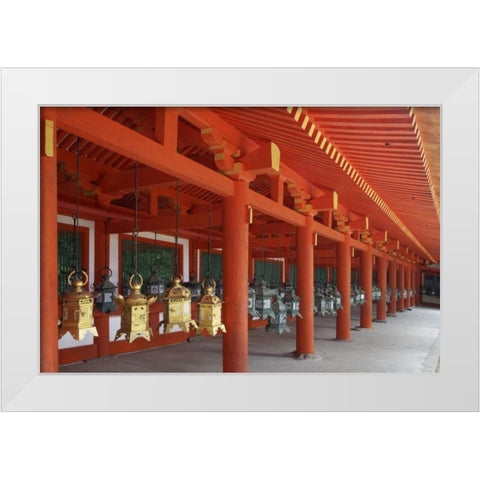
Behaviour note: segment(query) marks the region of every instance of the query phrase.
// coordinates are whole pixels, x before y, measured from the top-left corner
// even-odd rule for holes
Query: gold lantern
[[[163,295],[163,301],[165,305],[164,312],[165,333],[170,332],[174,326],[178,326],[183,331],[188,332],[191,327],[197,329],[198,327],[195,321],[191,317],[191,293],[189,289],[180,284],[184,278],[179,274],[177,274],[172,277],[172,282],[171,287],[166,290]]]
[[[61,324],[59,328],[59,338],[62,338],[68,331],[75,340],[82,340],[89,331],[94,336],[98,336],[97,330],[93,323],[93,307],[94,299],[99,295],[89,293],[83,288],[88,282],[88,276],[86,272],[82,270],[82,274],[85,278],[84,282],[77,276],[72,282],[72,278],[77,272],[74,270],[70,272],[67,280],[68,284],[74,288],[65,292],[62,296],[62,313]]]
[[[129,282],[132,292],[131,294],[125,297],[121,295],[115,298],[115,302],[122,307],[121,320],[121,324],[120,329],[116,332],[115,341],[124,334],[130,344],[138,337],[143,337],[149,342],[154,334],[149,324],[149,306],[157,300],[157,296],[148,297],[142,294],[140,290],[143,284],[143,277],[139,274],[133,274],[130,278]]]
[[[220,329],[224,333],[226,333],[226,329],[221,320],[221,314],[222,302],[220,298],[213,293],[216,287],[215,281],[212,279],[208,279],[205,285],[205,280],[201,283],[205,293],[197,304],[197,313],[198,325],[197,334],[200,334],[203,330],[207,331],[209,335],[215,336]]]

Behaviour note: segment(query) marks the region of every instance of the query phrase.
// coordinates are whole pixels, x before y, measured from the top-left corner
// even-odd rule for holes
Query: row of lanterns
[[[138,205],[138,163],[135,167],[135,226],[133,232],[135,260],[129,280],[122,285],[123,295],[113,296],[117,287],[110,280],[112,272],[106,265],[98,272],[102,279],[95,287],[94,293],[87,292],[84,287],[88,282],[88,275],[78,267],[78,252],[74,252],[75,262],[66,282],[71,288],[62,295],[62,313],[59,338],[69,331],[75,339],[80,340],[89,332],[98,337],[98,333],[93,323],[93,312],[95,299],[95,309],[102,313],[112,313],[115,309],[115,303],[121,307],[121,325],[115,336],[115,341],[123,336],[130,342],[141,336],[150,342],[153,335],[149,322],[149,307],[157,301],[165,303],[164,314],[165,333],[169,332],[175,327],[186,332],[193,328],[199,333],[204,331],[213,336],[220,330],[226,334],[226,329],[221,320],[221,308],[223,293],[223,287],[221,279],[217,285],[214,279],[210,277],[210,264],[208,268],[208,273],[202,283],[195,281],[195,275],[192,271],[189,281],[182,285],[184,279],[178,272],[178,222],[179,212],[177,180],[177,217],[175,269],[169,288],[165,289],[165,284],[154,268],[146,286],[147,295],[142,294],[143,278],[137,270],[137,243],[138,229],[137,225]],[[287,318],[302,317],[300,313],[300,300],[291,283],[287,282],[281,287],[275,284],[267,286],[264,278],[256,281],[248,287],[248,313],[253,318],[268,319],[267,331],[278,333],[290,332],[287,323]],[[314,288],[315,312],[323,316],[327,314],[335,315],[342,307],[341,294],[333,283],[323,284],[316,283]],[[365,301],[365,292],[358,284],[353,284],[351,290],[351,307],[362,306]],[[77,234],[79,191],[79,138],[77,144],[77,210],[74,219],[74,238]],[[191,318],[191,301],[198,299],[197,318],[198,322]],[[381,290],[375,285],[372,289],[372,301],[381,299]],[[390,299],[391,291],[390,287],[387,292],[387,303]],[[403,294],[406,299],[409,293],[404,288]],[[104,226],[106,239],[108,219]],[[105,259],[106,257],[107,241],[105,239]],[[210,234],[209,236],[209,260],[210,258]],[[262,231],[262,253],[264,235]],[[401,291],[397,289],[397,299]]]
[[[315,301],[314,312],[324,316],[328,314],[333,315],[337,315],[337,311],[343,308],[341,301],[341,294],[338,290],[335,284],[329,282],[324,284],[316,282],[314,288],[314,297]]]
[[[74,262],[68,275],[67,282],[70,288],[61,296],[62,306],[61,322],[59,328],[59,339],[69,331],[74,339],[81,340],[89,332],[98,337],[98,333],[93,323],[93,312],[95,299],[95,309],[103,313],[109,313],[115,310],[115,303],[121,307],[121,325],[115,336],[115,341],[125,335],[130,343],[140,336],[150,341],[153,335],[149,322],[149,306],[158,300],[165,303],[164,313],[165,333],[169,332],[175,325],[185,332],[193,328],[199,333],[206,330],[209,335],[214,335],[220,330],[227,332],[221,321],[221,299],[214,294],[215,281],[207,277],[202,284],[204,292],[198,303],[198,323],[191,318],[191,307],[192,291],[181,284],[183,279],[178,273],[177,263],[178,255],[178,182],[177,186],[177,219],[175,267],[177,273],[172,276],[171,286],[166,291],[163,280],[154,271],[147,284],[147,295],[142,294],[143,278],[137,270],[138,163],[135,164],[135,226],[133,231],[134,249],[134,262],[133,271],[127,283],[123,285],[123,295],[113,296],[117,286],[110,281],[112,271],[107,267],[102,268],[99,273],[102,279],[96,287],[94,293],[87,292],[84,287],[88,282],[88,275],[79,268],[79,256],[76,249],[78,233],[77,228],[79,216],[79,147],[80,139],[77,139],[77,206],[74,219],[73,241],[74,247]],[[195,284],[195,294],[197,298],[201,294]],[[104,226],[106,239],[108,219]],[[107,244],[105,240],[105,254],[107,249]]]
[[[355,307],[362,306],[365,302],[365,292],[358,284],[354,283],[351,287],[351,297],[350,302],[351,306],[355,308]]]

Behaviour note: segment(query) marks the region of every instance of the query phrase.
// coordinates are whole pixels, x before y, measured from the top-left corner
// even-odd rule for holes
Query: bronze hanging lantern
[[[136,161],[135,166],[135,225],[132,233],[134,248],[134,273],[130,276],[127,289],[130,293],[124,296],[120,295],[114,299],[117,304],[122,307],[120,329],[116,332],[115,341],[124,335],[130,344],[138,337],[143,337],[149,342],[153,336],[153,332],[149,324],[149,306],[157,300],[157,296],[147,297],[140,292],[143,285],[143,278],[139,272],[137,267],[138,257],[138,164]]]
[[[114,300],[115,289],[119,286],[114,284],[109,280],[112,275],[112,270],[105,265],[104,267],[99,270],[98,275],[102,279],[94,288],[98,295],[95,300],[95,310],[101,313],[110,313],[116,311],[116,306]],[[106,219],[105,224],[105,236],[104,247],[105,253],[104,258],[107,259],[108,245],[108,237],[107,233],[108,223],[110,219]]]
[[[251,317],[253,319],[259,318],[259,314],[258,313],[255,309],[255,289],[250,286],[249,284],[248,289],[248,313]]]
[[[391,300],[391,294],[392,292],[391,287],[387,287],[387,294],[386,303],[390,304]]]
[[[287,307],[278,296],[277,299],[273,304],[268,316],[269,318],[268,324],[266,327],[266,331],[281,334],[284,332],[290,333],[290,330],[287,324]]]
[[[288,285],[285,289],[285,294],[282,300],[285,305],[287,312],[287,316],[293,319],[298,316],[298,317],[303,318],[303,317],[300,313],[300,297],[296,293],[292,285]]]
[[[366,299],[365,298],[365,290],[364,290],[359,286],[358,285],[357,296],[357,305],[362,306],[364,305]]]
[[[263,279],[256,282],[255,289],[255,302],[254,307],[258,314],[259,318],[263,320],[267,318],[270,313],[272,306],[273,300],[273,296],[270,290],[266,285],[265,279]]]
[[[342,302],[342,296],[340,292],[337,288],[336,285],[331,285],[331,294],[334,298],[334,305],[335,315],[338,310],[343,309]]]
[[[157,295],[157,302],[161,302],[162,296],[165,290],[165,284],[163,279],[157,274],[156,267],[156,263],[155,261],[151,267],[151,275],[147,281],[146,290],[148,295],[152,295],[150,296]],[[157,234],[155,231],[155,241],[154,239],[155,252],[157,256],[158,261],[157,239],[156,241]]]
[[[143,337],[149,342],[153,336],[152,328],[149,325],[149,306],[156,301],[157,297],[155,296],[149,298],[141,293],[141,288],[143,284],[143,278],[139,273],[132,275],[129,281],[132,293],[126,297],[120,295],[115,298],[115,302],[122,307],[121,321],[121,325],[115,336],[115,340],[125,335],[127,342],[132,343],[137,337]]]
[[[224,334],[226,331],[225,325],[222,322],[221,312],[222,306],[222,301],[214,292],[216,285],[214,279],[206,278],[201,285],[205,292],[205,293],[197,304],[197,319],[198,321],[197,334],[199,334],[203,331],[207,331],[208,335],[215,336],[220,329]]]
[[[266,327],[266,331],[281,334],[284,332],[291,332],[287,324],[288,318],[288,309],[286,304],[279,294],[280,288],[277,286],[281,284],[281,271],[280,271],[276,290],[271,292],[277,298],[273,304],[270,312],[268,316],[269,319]],[[280,224],[278,224],[277,241],[277,258],[279,258],[280,252]],[[290,312],[293,312],[293,298],[290,291]]]
[[[334,296],[334,291],[331,285],[327,284],[327,285],[324,290],[325,294],[325,306],[326,314],[336,315],[335,303],[336,299],[335,294]]]
[[[95,300],[95,310],[96,310],[102,313],[111,313],[116,310],[116,306],[114,300],[114,296],[115,290],[118,286],[114,284],[109,280],[112,274],[112,270],[105,267],[99,271],[99,275],[102,277],[102,281],[97,284],[94,291],[98,293],[98,295]]]
[[[211,243],[211,209],[209,205],[209,234],[207,275],[201,283],[201,289],[205,292],[197,304],[197,315],[198,325],[197,334],[199,334],[203,331],[206,331],[210,336],[215,336],[220,329],[224,334],[226,331],[225,325],[222,322],[222,300],[215,292],[217,286],[215,280],[210,277],[210,265]]]
[[[61,311],[61,321],[58,334],[61,339],[68,331],[75,340],[82,340],[89,331],[93,336],[98,336],[97,328],[94,326],[93,309],[94,298],[98,295],[89,293],[83,288],[88,282],[88,274],[79,267],[79,254],[77,246],[79,236],[78,229],[79,218],[80,176],[79,170],[80,152],[80,138],[77,137],[76,162],[76,210],[73,219],[73,232],[72,236],[73,248],[73,263],[72,268],[67,278],[67,282],[71,289],[65,292],[61,297],[62,306]],[[86,281],[81,281],[83,277]]]
[[[73,288],[62,295],[62,315],[61,324],[59,330],[59,338],[62,338],[66,333],[70,333],[75,340],[82,340],[89,331],[94,336],[98,336],[97,328],[93,325],[93,307],[94,299],[97,295],[89,293],[83,288],[88,282],[88,274],[84,271],[80,272],[85,277],[85,282],[81,279],[76,271],[71,271],[66,282]]]
[[[173,275],[172,280],[171,287],[164,292],[163,301],[165,305],[164,310],[164,315],[165,333],[169,333],[175,326],[179,327],[181,331],[189,332],[191,327],[197,329],[198,327],[195,321],[191,317],[191,295],[190,290],[181,284],[182,280],[181,275]]]
[[[201,297],[202,295],[202,285],[201,283],[196,281],[195,278],[196,274],[193,270],[191,273],[190,271],[190,278],[189,282],[184,282],[184,286],[190,290],[190,292],[192,300],[196,300],[196,299]]]
[[[155,268],[153,266],[152,270],[151,275],[147,281],[147,285],[146,289],[147,291],[147,295],[157,295],[157,301],[161,301],[161,298],[165,290],[165,285],[164,281],[156,272]]]
[[[315,296],[314,296],[317,313],[324,317],[326,315],[327,311],[326,298],[325,293],[325,289],[319,284],[317,284],[315,290]]]
[[[179,204],[179,182],[177,178],[177,194],[176,217],[175,254],[175,273],[171,279],[171,286],[164,293],[162,298],[164,305],[164,317],[163,322],[165,325],[165,333],[169,333],[176,325],[181,330],[185,332],[189,332],[191,328],[198,329],[196,321],[191,318],[191,293],[189,289],[182,285],[183,278],[178,271],[178,245],[179,215],[180,211]]]

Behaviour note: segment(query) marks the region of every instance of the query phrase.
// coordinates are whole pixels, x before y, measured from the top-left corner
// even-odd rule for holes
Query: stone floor
[[[315,316],[315,354],[313,358],[297,359],[292,355],[296,347],[295,334],[295,322],[289,322],[290,333],[277,334],[267,333],[264,327],[249,330],[249,372],[309,373],[322,372],[383,372],[416,373],[438,371],[440,356],[440,309],[418,306],[409,311],[399,312],[396,317],[388,317],[386,323],[374,323],[371,330],[359,329],[360,308],[352,310],[351,337],[350,341],[335,341],[335,318]],[[59,367],[61,372],[222,372],[222,340],[220,336],[209,338],[198,336],[190,342],[119,355],[115,355]]]

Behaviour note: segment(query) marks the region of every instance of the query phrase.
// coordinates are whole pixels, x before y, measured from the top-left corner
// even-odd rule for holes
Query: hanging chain
[[[108,269],[107,263],[108,245],[108,224],[110,220],[110,218],[107,218],[104,223],[105,227],[104,249],[105,255],[104,254],[105,263],[105,269]]]
[[[277,241],[277,255],[279,262],[280,260],[280,222],[278,222],[277,233],[278,234]],[[282,273],[281,263],[279,263],[280,266],[279,271],[278,284],[280,289],[282,285],[281,279],[282,277],[281,273]]]
[[[263,280],[265,280],[266,282],[265,273],[265,267],[264,248],[264,231],[265,223],[264,214],[262,214],[262,240],[261,244],[262,252],[262,258],[263,276]]]
[[[208,248],[208,264],[207,277],[210,278],[211,274],[211,203],[209,203],[208,217],[209,219],[209,229]]]
[[[159,251],[157,243],[157,233],[155,230],[154,235],[154,244],[155,256],[154,269],[154,273],[156,273],[155,267],[156,268],[158,265],[158,268],[160,263],[159,258]]]
[[[79,206],[80,184],[79,161],[80,163],[80,137],[77,137],[76,160],[76,174],[75,178],[76,184],[76,208],[73,219],[73,261],[72,268],[74,268],[75,272],[79,272],[79,251],[78,247],[79,239],[79,231],[78,227],[79,219]]]
[[[178,266],[178,242],[179,220],[179,214],[180,210],[179,203],[179,180],[177,177],[176,186],[177,193],[176,198],[176,222],[175,243],[175,256],[174,260],[175,264],[175,275],[179,277]]]
[[[134,229],[132,233],[134,244],[134,272],[135,276],[138,276],[138,162],[135,162],[135,224]]]

